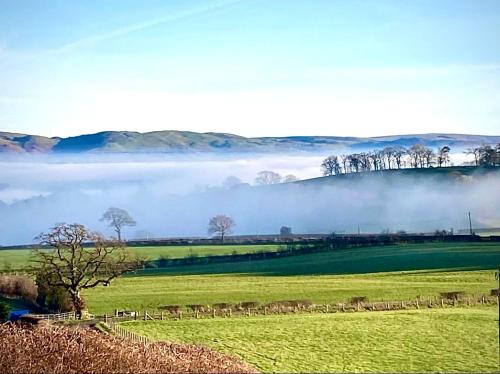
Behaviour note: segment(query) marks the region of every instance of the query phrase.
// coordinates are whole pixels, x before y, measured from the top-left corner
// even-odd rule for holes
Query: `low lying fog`
[[[267,156],[243,155],[227,157],[190,155],[170,156],[149,155],[105,156],[81,156],[72,156],[11,158],[0,161],[0,245],[26,244],[33,243],[33,238],[57,222],[82,223],[93,229],[111,235],[113,231],[99,220],[105,210],[112,206],[126,209],[137,222],[137,226],[124,228],[124,237],[128,239],[140,237],[206,236],[209,217],[220,213],[230,215],[237,223],[233,234],[277,234],[282,225],[291,226],[294,233],[357,232],[358,223],[362,232],[379,232],[383,230],[432,231],[436,229],[467,228],[467,212],[471,211],[475,225],[498,227],[500,177],[496,176],[477,178],[460,178],[452,182],[440,182],[430,179],[388,181],[370,177],[351,183],[330,183],[282,184],[278,186],[251,187],[258,171],[271,170],[284,175],[292,174],[301,179],[317,177],[321,175],[319,166],[325,155],[303,156],[277,155]],[[225,181],[228,176],[236,176],[242,184]]]

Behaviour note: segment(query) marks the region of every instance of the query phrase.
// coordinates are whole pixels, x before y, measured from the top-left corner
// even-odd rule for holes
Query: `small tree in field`
[[[78,319],[81,318],[84,303],[80,293],[82,290],[96,287],[100,285],[107,286],[114,279],[127,272],[135,270],[145,263],[125,249],[121,241],[113,240],[106,240],[101,234],[90,231],[80,224],[62,224],[55,225],[48,233],[42,234],[38,237],[40,244],[50,246],[53,250],[34,250],[33,254],[31,270],[38,278],[42,277],[46,286],[65,290],[69,295]]]
[[[209,224],[208,233],[211,234],[216,234],[220,235],[222,243],[224,241],[224,236],[232,232],[232,228],[235,226],[235,221],[231,217],[224,215],[216,215],[209,220]]]
[[[127,226],[133,226],[137,225],[135,221],[126,210],[114,207],[110,207],[103,215],[100,221],[109,221],[109,226],[114,228],[114,229],[117,234],[118,240],[121,241],[121,233],[122,227]]]

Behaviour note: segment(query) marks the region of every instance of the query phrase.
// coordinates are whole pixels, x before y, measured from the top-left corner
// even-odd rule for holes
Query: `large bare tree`
[[[121,241],[121,231],[124,226],[135,226],[136,222],[130,215],[126,210],[114,207],[110,207],[103,215],[100,221],[109,221],[109,226],[114,228],[114,229],[117,234],[118,240]]]
[[[224,215],[220,214],[213,217],[209,220],[209,224],[208,231],[209,234],[216,234],[220,235],[222,243],[224,242],[224,238],[227,234],[231,233],[233,228],[235,225],[235,221],[231,217]]]
[[[107,240],[101,234],[90,231],[81,224],[68,224],[63,223],[55,225],[48,233],[41,234],[38,238],[40,245],[52,247],[50,250],[37,249],[33,251],[31,270],[35,275],[42,275],[49,287],[64,289],[69,295],[78,319],[81,318],[84,303],[81,294],[82,290],[96,287],[100,285],[107,286],[114,279],[127,272],[135,270],[144,264],[144,260],[140,259],[132,254],[124,247],[122,242],[117,240]]]

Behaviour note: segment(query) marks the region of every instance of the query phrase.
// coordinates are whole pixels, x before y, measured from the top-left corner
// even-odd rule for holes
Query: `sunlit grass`
[[[224,352],[236,355],[264,372],[492,372],[498,370],[497,316],[495,307],[475,308],[433,309],[391,312],[371,312],[324,314],[278,315],[268,316],[149,322],[132,322],[124,324],[126,328],[159,340],[203,344]]]

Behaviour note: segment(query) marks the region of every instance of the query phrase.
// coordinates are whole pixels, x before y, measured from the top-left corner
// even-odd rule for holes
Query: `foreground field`
[[[130,322],[122,324],[126,328],[158,340],[203,344],[225,353],[235,354],[264,372],[492,372],[498,369],[497,313],[495,307],[484,307],[387,312],[373,312],[250,317],[148,322]]]
[[[130,247],[130,250],[140,256],[153,260],[163,257],[172,258],[181,258],[189,256],[199,256],[222,255],[226,255],[234,253],[253,253],[259,251],[264,251],[268,252],[277,250],[280,246],[274,245],[223,245],[181,246],[156,246]],[[26,266],[30,258],[31,249],[5,249],[0,251],[0,271],[8,268],[13,269],[20,269]]]
[[[166,304],[211,304],[219,302],[235,303],[245,301],[269,302],[278,300],[309,299],[318,303],[330,303],[345,302],[353,296],[367,296],[371,301],[384,300],[408,300],[420,296],[425,298],[438,296],[440,292],[453,291],[464,291],[469,294],[488,294],[496,285],[493,271],[484,270],[480,271],[457,271],[453,272],[433,271],[377,273],[346,275],[268,276],[241,274],[211,275],[152,276],[127,277],[114,281],[110,287],[87,290],[84,295],[88,303],[90,311],[97,314],[112,313],[114,308],[132,310],[156,310]]]

